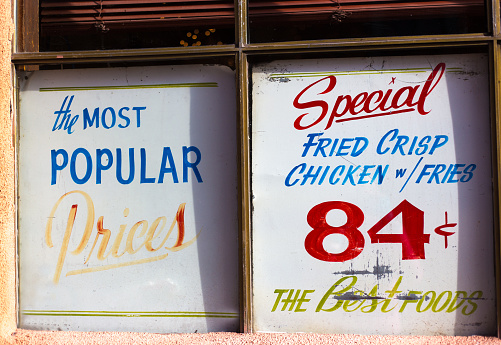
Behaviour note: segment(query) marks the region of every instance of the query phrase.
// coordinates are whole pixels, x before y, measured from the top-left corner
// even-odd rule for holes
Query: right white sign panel
[[[253,262],[254,326],[257,331],[339,333],[456,335],[495,334],[496,328],[493,232],[492,177],[487,57],[479,54],[459,55],[301,60],[279,61],[253,67],[252,135],[253,231]]]

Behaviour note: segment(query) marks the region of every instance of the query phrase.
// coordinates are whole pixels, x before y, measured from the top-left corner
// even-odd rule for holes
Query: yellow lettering
[[[84,233],[78,247],[71,253],[75,255],[81,253],[87,244],[92,231],[94,219],[94,206],[92,200],[88,194],[82,191],[75,191],[69,192],[61,196],[52,209],[47,222],[45,236],[46,244],[51,248],[53,247],[52,236],[53,221],[57,209],[64,198],[69,195],[75,193],[83,195],[87,204],[87,220]],[[59,281],[62,269],[65,259],[76,215],[78,205],[75,204],[71,207],[66,228],[61,246],[61,248],[56,267],[56,271],[53,280],[56,285]]]
[[[153,252],[159,249],[162,246],[160,246],[156,249],[155,250],[152,246],[152,241],[159,237],[160,234],[164,228],[167,222],[166,217],[158,217],[152,224],[148,232],[146,241],[145,242],[145,246],[148,251],[152,251]],[[155,235],[156,230],[161,221],[163,223],[162,224],[160,228],[160,231]]]
[[[126,245],[126,250],[129,254],[133,254],[138,252],[144,245],[146,241],[141,244],[138,248],[134,250],[132,245],[133,243],[134,236],[137,229],[140,225],[142,225],[142,229],[138,237],[138,238],[144,236],[148,227],[148,223],[145,219],[141,221],[137,222],[131,229],[128,235]]]
[[[149,252],[154,252],[163,248],[172,251],[178,251],[194,243],[200,234],[200,232],[191,240],[184,242],[185,228],[184,212],[186,204],[182,202],[179,206],[174,219],[167,233],[158,246],[154,247],[152,242],[160,236],[167,223],[166,216],[158,217],[149,228],[147,220],[140,220],[131,227],[127,235],[125,246],[122,253],[119,252],[127,227],[126,223],[121,225],[110,249],[106,254],[112,235],[112,230],[104,227],[104,216],[99,217],[96,225],[97,233],[84,264],[87,265],[96,247],[98,247],[96,256],[98,260],[103,261],[109,257],[120,258],[124,253],[135,254],[144,247]],[[85,227],[79,243],[75,250],[71,251],[71,255],[78,255],[86,248],[92,234],[95,216],[94,204],[90,196],[82,191],[76,190],[67,193],[60,197],[51,210],[46,226],[45,235],[45,241],[49,248],[53,247],[52,237],[53,227],[53,222],[56,213],[62,201],[70,194],[79,194],[84,197],[87,207],[87,215]],[[78,204],[73,204],[70,210],[60,249],[53,280],[55,284],[59,282],[64,263],[67,255],[77,213]],[[158,261],[168,257],[167,253],[153,257],[122,262],[74,270],[67,272],[67,276],[100,271]],[[164,247],[177,224],[177,234],[176,243],[171,247]],[[143,238],[142,243],[134,249],[134,241]],[[124,217],[129,216],[129,208],[124,208]],[[136,234],[140,226],[142,227],[140,232]]]

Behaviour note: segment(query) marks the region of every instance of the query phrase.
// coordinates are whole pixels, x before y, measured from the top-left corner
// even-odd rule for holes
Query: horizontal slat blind
[[[233,25],[234,9],[233,0],[149,0],[145,1],[129,0],[40,0],[40,19],[42,30],[62,26],[73,29],[86,29],[104,23],[107,27],[124,28],[166,26],[209,25]],[[303,20],[332,18],[336,19],[338,15],[348,14],[353,19],[360,19],[369,18],[377,15],[379,20],[417,16],[450,15],[457,13],[479,14],[484,12],[484,0],[364,0],[342,0],[338,1],[326,0],[281,0],[277,1],[261,0],[249,0],[249,15],[251,20]]]
[[[180,26],[201,23],[208,26],[215,23],[224,24],[232,24],[234,20],[234,9],[233,0],[200,0],[192,1],[158,0],[139,1],[135,0],[104,0],[100,1],[76,0],[40,0],[40,20],[42,29],[46,28],[66,26],[75,29],[85,29],[100,24],[104,24],[109,27],[126,29],[136,27],[170,26],[175,25]]]
[[[416,15],[430,15],[434,14],[447,15],[458,13],[482,12],[484,9],[484,0],[438,0],[434,1],[420,0],[409,1],[405,0],[367,0],[363,1],[357,0],[343,0],[339,1],[323,0],[293,0],[271,1],[254,1],[250,0],[250,15],[256,18],[284,16],[289,17],[302,16],[312,14],[324,14],[335,15],[340,10],[360,18],[372,16],[376,13],[380,20],[388,19],[391,17],[399,17],[403,18]]]

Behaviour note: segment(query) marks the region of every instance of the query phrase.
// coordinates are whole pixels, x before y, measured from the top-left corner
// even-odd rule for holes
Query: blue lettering
[[[428,149],[428,144],[431,140],[431,136],[425,136],[419,141],[418,148],[415,152],[416,155],[423,155]],[[420,149],[422,150],[419,150]]]
[[[100,127],[99,126],[99,107],[97,108],[95,108],[93,114],[92,119],[90,118],[88,109],[87,108],[83,109],[83,129],[85,130],[88,126],[90,127],[94,125],[95,122],[96,124],[96,128]]]
[[[327,157],[326,153],[325,153],[324,149],[331,144],[332,140],[333,139],[327,138],[322,138],[318,140],[318,145],[313,155],[314,156],[316,157],[319,152],[321,153],[323,157]]]
[[[163,183],[164,175],[164,174],[169,173],[173,174],[172,175],[173,181],[174,183],[178,183],[178,178],[174,161],[170,147],[164,147],[163,150],[162,161],[160,169],[160,171],[158,179],[158,183]],[[167,169],[166,164],[168,159],[169,165]]]
[[[430,177],[427,183],[430,184],[435,178],[436,183],[439,184],[440,184],[439,178],[439,174],[446,170],[446,165],[444,164],[439,164],[435,166],[435,168],[430,176]]]
[[[197,167],[201,160],[201,153],[199,149],[197,147],[193,146],[188,147],[184,146],[183,147],[183,182],[188,182],[188,168],[192,168],[193,172],[195,175],[199,183],[203,182],[200,174]],[[194,152],[196,156],[196,158],[195,162],[189,162],[188,157],[189,152]]]
[[[295,185],[298,181],[299,183],[299,179],[295,179],[291,184],[290,179],[292,175],[293,175],[298,168],[300,168],[299,174],[302,174],[304,171],[306,167],[306,163],[303,163],[296,166],[291,170],[287,176],[285,181],[285,185],[288,187]]]
[[[302,179],[301,185],[304,185],[308,179],[309,178],[313,179],[312,180],[310,184],[313,185],[320,172],[322,168],[322,166],[319,166],[316,171],[317,172],[313,173],[314,166],[310,166],[310,167],[307,173],[303,175],[303,181]]]
[[[425,176],[430,175],[430,174],[431,173],[426,170],[431,169],[436,166],[428,164],[424,166],[421,172],[416,181],[416,183],[420,183],[421,179]]]
[[[323,173],[318,183],[318,185],[321,185],[323,182],[327,174],[330,169],[330,166],[326,166],[326,168],[325,168]]]
[[[343,181],[342,185],[346,185],[345,184],[349,179],[350,181],[350,183],[354,186],[356,185],[354,180],[353,175],[360,167],[359,165],[355,167],[356,166],[350,165],[352,166],[349,166],[347,173]]]
[[[105,148],[106,149],[97,149],[96,152],[96,184],[101,184],[101,174],[103,170],[109,170],[113,163],[113,156],[110,150]],[[103,154],[107,156],[108,164],[104,165],[102,163],[102,158]]]
[[[130,118],[122,114],[124,110],[129,111],[129,108],[127,107],[123,107],[118,111],[118,115],[120,118],[125,120],[125,125],[119,124],[118,125],[119,128],[127,128],[130,124]]]
[[[394,140],[398,134],[398,129],[394,129],[389,131],[383,136],[378,144],[376,152],[381,155],[382,155],[389,151],[389,147],[386,147],[383,151],[382,146],[385,141],[387,137],[393,133],[392,137],[388,140],[390,141]]]
[[[140,120],[141,110],[145,110],[147,108],[145,107],[133,107],[133,110],[136,110],[137,124],[138,129],[140,126]]]
[[[51,150],[51,185],[57,184],[56,183],[57,175],[57,171],[63,170],[67,165],[68,163],[68,154],[64,149],[54,150],[55,149]],[[61,164],[57,164],[57,158],[58,154],[62,156],[63,160]]]
[[[436,149],[445,145],[448,141],[448,136],[444,135],[437,135],[436,137],[435,135],[435,140],[430,149],[430,150],[429,154],[432,155]]]
[[[329,179],[329,183],[332,185],[334,185],[338,183],[340,179],[339,177],[335,180],[333,180],[336,175],[337,171],[340,170],[339,174],[337,175],[342,176],[343,172],[344,174],[345,167],[344,165],[340,165],[336,167],[332,172]]]
[[[315,137],[318,137],[324,134],[325,133],[311,133],[306,136],[309,138],[307,143],[303,144],[303,145],[305,148],[302,154],[302,157],[305,157],[310,147],[316,146],[318,144],[313,142],[313,139],[314,141]]]
[[[451,172],[447,181],[447,183],[455,183],[459,182],[459,180],[454,178],[456,174],[457,175],[462,174],[462,172],[457,169],[465,166],[465,164],[454,164],[454,166]]]
[[[72,118],[70,112],[71,112],[70,108],[72,102],[74,98],[74,95],[72,95],[66,106],[66,109],[64,109],[68,96],[66,96],[63,102],[59,111],[54,112],[57,116],[56,120],[53,126],[52,131],[59,130],[62,128],[67,131],[68,134],[72,134],[74,132],[72,128],[77,121],[80,116],[76,115]],[[60,117],[61,119],[60,124],[58,124]],[[61,117],[62,114],[62,118]]]
[[[378,184],[381,185],[387,172],[389,167],[389,165],[386,165],[384,170],[382,170],[382,166],[380,165],[378,165],[376,169],[376,172],[373,177],[371,181],[371,185],[377,178],[378,180]]]
[[[350,142],[354,140],[355,139],[349,138],[343,138],[341,141],[338,151],[336,155],[339,156],[343,156],[348,155],[348,152],[343,152],[343,150],[351,148],[350,147],[350,145],[345,145],[346,142]]]
[[[358,184],[366,184],[370,182],[367,180],[365,180],[365,177],[369,176],[371,174],[366,171],[369,169],[371,169],[375,167],[375,165],[365,165],[362,171],[359,176]]]
[[[150,178],[146,177],[146,150],[143,148],[141,148],[140,151],[140,167],[141,171],[140,178],[140,183],[155,183],[155,178],[151,177]]]
[[[101,122],[104,128],[108,129],[113,128],[116,122],[116,116],[115,111],[112,107],[108,107],[104,109],[101,116]],[[109,111],[111,113],[112,119],[111,125],[108,125],[106,122],[106,113]]]
[[[122,184],[130,184],[133,180],[135,175],[134,154],[134,148],[129,148],[129,176],[127,180],[123,180],[122,169],[122,156],[121,149],[117,147],[117,162],[116,173],[117,181]]]
[[[71,177],[76,184],[83,184],[87,182],[91,176],[92,170],[92,159],[89,153],[86,149],[82,148],[77,148],[73,153],[71,157],[70,164],[70,171]],[[76,163],[78,154],[83,154],[86,160],[86,171],[84,177],[80,179],[77,175],[76,170]]]
[[[360,155],[367,147],[369,143],[369,141],[367,138],[363,137],[356,137],[355,140],[356,141],[351,155],[352,157],[356,157]],[[361,149],[358,148],[361,142],[364,142],[363,147],[359,148]]]
[[[391,153],[391,154],[395,154],[397,151],[397,150],[399,151],[401,155],[405,155],[403,146],[409,141],[409,137],[404,135],[403,136],[399,136],[397,137],[397,141]]]
[[[464,175],[460,179],[461,182],[468,182],[473,176],[473,172],[476,168],[476,164],[471,164],[467,166],[463,171]]]

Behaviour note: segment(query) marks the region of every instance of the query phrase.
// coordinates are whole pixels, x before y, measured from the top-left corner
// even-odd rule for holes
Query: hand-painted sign
[[[59,330],[179,332],[234,331],[239,327],[238,299],[235,100],[234,73],[225,66],[190,66],[51,71],[38,71],[21,76],[20,93],[19,185],[20,328]]]
[[[254,326],[257,331],[451,335],[492,334],[496,331],[495,309],[490,132],[487,57],[482,55],[447,55],[443,56],[398,57],[281,61],[259,65],[253,69],[252,136],[253,226],[253,306]]]

